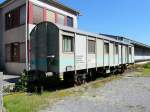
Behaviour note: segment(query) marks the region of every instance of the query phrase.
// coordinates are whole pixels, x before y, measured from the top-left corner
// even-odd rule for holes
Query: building
[[[29,64],[30,56],[30,37],[29,35],[35,25],[43,21],[49,21],[58,24],[75,28],[79,27],[78,26],[77,20],[79,13],[79,12],[58,2],[55,0],[7,0],[1,4],[0,7],[0,68],[4,70],[8,73],[15,74],[19,74],[25,69],[29,69],[28,64],[30,68],[30,62]]]
[[[135,60],[134,58],[135,62],[145,61],[150,60],[150,46],[136,41],[134,40],[132,40],[122,36],[117,36],[105,34],[100,34],[102,35],[110,37],[118,40],[123,42],[130,43],[134,45],[134,56]]]

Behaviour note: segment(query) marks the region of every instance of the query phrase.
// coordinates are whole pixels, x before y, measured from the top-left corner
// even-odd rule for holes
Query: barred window
[[[72,27],[73,27],[73,18],[68,16],[67,17],[67,26]]]
[[[69,36],[63,35],[63,52],[73,52],[74,49],[73,44],[73,37]]]
[[[33,23],[36,24],[37,24],[43,21],[44,20],[44,16],[43,11],[44,13],[43,9],[44,10],[43,8],[35,5],[33,5]]]
[[[95,46],[96,42],[93,40],[88,40],[88,53],[95,53]]]
[[[20,49],[19,43],[15,43],[11,44],[11,60],[14,62],[18,62],[19,61],[20,53],[19,51]]]
[[[109,43],[104,43],[104,48],[105,54],[109,54]]]
[[[47,21],[49,21],[55,23],[55,13],[49,10],[46,11],[47,15]]]
[[[26,18],[26,13],[25,15],[26,11],[26,5],[24,5],[19,7],[18,7],[10,11],[5,14],[5,29],[8,30],[19,26],[25,24]]]
[[[6,60],[7,62],[11,61],[11,44],[7,44],[5,50],[5,54]]]
[[[20,61],[21,63],[25,63],[26,59],[26,46],[25,42],[21,43],[20,44]]]
[[[25,46],[25,42],[21,43],[15,42],[17,43],[14,43],[6,44],[5,49],[6,62],[19,62],[24,63],[25,61],[25,55],[26,57],[25,53],[25,49],[26,51]]]
[[[17,27],[18,25],[19,27],[19,8],[17,8],[9,12],[5,15],[5,26],[6,30]]]
[[[65,25],[65,16],[61,15],[62,14],[57,14],[57,23],[61,25]]]

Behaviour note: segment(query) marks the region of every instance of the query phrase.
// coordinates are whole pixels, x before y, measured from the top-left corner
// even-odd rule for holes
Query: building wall
[[[77,20],[77,16],[68,12],[64,11],[63,10],[50,5],[45,3],[38,0],[29,0],[30,2],[43,8],[48,9],[55,12],[63,15],[72,17],[74,21],[74,28],[77,28],[78,26]]]
[[[25,43],[25,34],[26,30],[25,29],[25,25],[23,25],[7,30],[5,30],[5,21],[6,23],[5,17],[6,13],[16,8],[25,4],[26,2],[26,0],[12,0],[0,10],[0,26],[2,26],[0,30],[0,40],[2,40],[0,44],[0,64],[3,65],[6,71],[7,72],[13,74],[20,74],[25,68],[25,62],[16,62],[6,61],[6,45],[9,44],[16,42],[21,43]],[[38,0],[29,0],[29,21],[28,19],[29,25],[28,24],[29,29],[28,32],[29,34],[27,35],[30,35],[30,33],[35,26],[35,24],[30,23],[30,19],[34,19],[32,17],[33,12],[31,11],[33,10],[30,6],[30,2],[34,4],[44,8],[45,9],[51,10],[60,14],[67,16],[72,17],[74,21],[73,25],[76,29],[77,27],[77,16],[68,12],[64,11],[63,10],[50,5],[45,3]],[[23,51],[22,51],[25,57],[25,51],[26,53],[25,47],[24,47]],[[26,14],[26,13],[27,12],[23,13]],[[45,15],[45,12],[44,13]]]
[[[3,65],[2,62],[3,58],[2,60],[2,45],[3,41],[2,34],[2,28],[0,28],[0,69],[4,68],[1,66]],[[0,26],[2,26],[2,19],[1,8],[0,11]]]
[[[135,61],[139,61],[150,60],[150,49],[143,47],[135,45],[134,48],[135,49],[134,52],[135,57]]]
[[[22,25],[18,27],[10,29],[11,30],[5,30],[5,14],[10,11],[20,6],[25,4],[26,0],[18,0],[14,1],[8,5],[2,8],[2,20],[3,26],[2,24],[2,29],[3,35],[2,33],[3,41],[3,53],[2,60],[6,63],[4,64],[5,68],[5,69],[7,73],[16,74],[20,74],[25,68],[25,63],[15,62],[6,62],[6,57],[5,53],[6,47],[5,48],[6,44],[7,44],[15,42],[24,42],[25,40],[25,25]]]

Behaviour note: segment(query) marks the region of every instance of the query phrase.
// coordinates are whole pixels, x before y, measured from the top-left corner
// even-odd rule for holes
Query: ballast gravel
[[[150,77],[132,77],[124,76],[124,77],[118,80],[115,80],[104,85],[106,86],[102,87],[94,89],[95,88],[89,88],[86,90],[84,92],[81,96],[71,96],[66,97],[53,105],[54,106],[50,106],[41,111],[42,112],[150,112]]]

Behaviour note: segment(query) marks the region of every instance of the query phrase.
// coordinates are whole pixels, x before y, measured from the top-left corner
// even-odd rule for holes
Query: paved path
[[[15,75],[3,75],[3,83],[2,81],[3,85],[4,86],[11,85],[16,83],[20,77],[21,76]]]
[[[51,107],[51,106],[42,111],[43,112],[150,112],[150,77],[125,77],[121,79],[113,81],[107,84],[103,87],[96,89],[87,89],[83,95],[82,96],[72,97],[67,97],[63,100],[60,101],[56,103]]]

